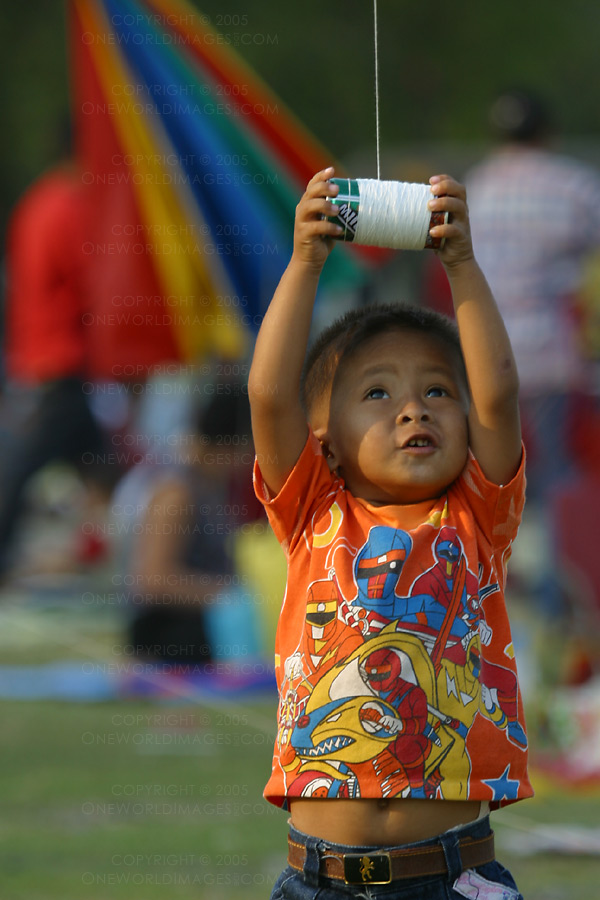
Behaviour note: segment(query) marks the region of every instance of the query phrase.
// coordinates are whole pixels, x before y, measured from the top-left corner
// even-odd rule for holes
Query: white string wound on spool
[[[330,200],[337,208],[337,213],[329,220],[345,228],[339,239],[365,245],[407,250],[442,249],[443,239],[431,237],[429,230],[436,225],[445,224],[448,220],[448,213],[431,212],[426,205],[432,196],[429,185],[371,179],[354,179],[332,178],[332,183],[339,185],[339,194]]]

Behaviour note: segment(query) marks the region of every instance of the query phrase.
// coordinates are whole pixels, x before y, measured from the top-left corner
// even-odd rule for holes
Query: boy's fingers
[[[330,167],[315,175],[308,184],[305,193],[304,197],[335,196],[339,191],[339,186],[331,183],[328,179],[334,176],[334,167]]]
[[[433,226],[429,232],[432,237],[441,237],[450,239],[462,236],[463,232],[452,221],[445,224]]]
[[[342,233],[344,229],[340,226],[333,223],[326,219],[320,219],[313,222],[307,223],[302,233],[307,237],[319,236],[320,237],[335,237]]]
[[[445,174],[433,176],[430,179],[431,190],[433,194],[438,196],[447,195],[466,200],[466,191],[465,187],[450,176]]]
[[[313,184],[308,186],[304,196],[305,199],[335,197],[339,191],[339,186],[326,181],[324,182],[316,182]]]
[[[435,226],[430,229],[429,234],[434,238],[442,238],[448,241],[444,248],[444,252],[456,249],[460,246],[464,249],[470,242],[469,235],[461,225],[451,221],[446,224]],[[471,250],[469,255],[473,255]]]
[[[305,197],[297,208],[297,213],[299,217],[310,219],[317,217],[330,216],[335,215],[336,210],[336,206],[324,197],[318,197],[310,199]]]
[[[335,171],[333,165],[320,171],[313,176],[310,180],[308,184],[309,186],[316,182],[325,182],[329,179],[334,176]]]
[[[434,197],[428,201],[427,207],[433,211],[446,211],[460,216],[465,214],[466,208],[465,202],[460,198],[449,195],[443,195]]]
[[[322,233],[337,234],[344,230],[342,227],[330,221],[328,217],[329,213],[327,212],[324,214],[318,214],[309,218],[302,222],[298,232],[305,235],[324,234]]]

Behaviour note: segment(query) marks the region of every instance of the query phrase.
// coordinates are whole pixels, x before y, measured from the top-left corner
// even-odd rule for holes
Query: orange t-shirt
[[[279,693],[278,723],[272,773],[265,790],[266,800],[283,807],[291,797],[364,798],[425,798],[489,801],[494,807],[533,795],[527,773],[527,741],[512,640],[504,599],[506,564],[521,517],[525,488],[524,461],[511,483],[502,487],[488,482],[471,453],[464,471],[442,497],[412,505],[373,506],[349,493],[341,479],[329,471],[318,440],[312,433],[279,495],[271,499],[256,464],[255,488],[288,559],[288,580],[276,636],[275,670]]]

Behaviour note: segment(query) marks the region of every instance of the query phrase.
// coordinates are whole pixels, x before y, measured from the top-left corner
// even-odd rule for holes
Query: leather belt
[[[319,874],[331,879],[341,880],[349,884],[386,884],[398,879],[447,874],[448,870],[442,845],[435,845],[416,849],[383,850],[361,854],[343,854],[327,850],[320,854],[320,863]],[[464,838],[459,841],[460,852],[463,870],[483,865],[495,860],[494,833],[492,832],[483,839]],[[288,862],[294,869],[303,870],[306,855],[306,846],[293,841],[288,835]]]

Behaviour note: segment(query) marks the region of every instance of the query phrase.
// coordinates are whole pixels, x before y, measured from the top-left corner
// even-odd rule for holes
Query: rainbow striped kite
[[[87,254],[92,273],[94,323],[99,331],[92,366],[100,376],[142,376],[167,361],[194,362],[209,355],[238,358],[246,352],[291,251],[294,208],[309,177],[332,160],[326,152],[193,6],[183,0],[71,0],[71,47],[74,118],[83,177],[94,197],[94,223]],[[325,283],[360,285],[366,276],[370,254],[363,248],[340,247],[327,265]]]

